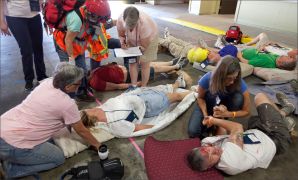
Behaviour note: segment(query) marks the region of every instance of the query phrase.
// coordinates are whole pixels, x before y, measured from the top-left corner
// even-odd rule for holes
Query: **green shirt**
[[[276,60],[277,60],[279,56],[274,54],[268,53],[264,53],[257,51],[258,50],[254,48],[250,48],[248,49],[244,49],[242,52],[243,58],[247,59],[249,64],[255,67],[272,68],[276,68]]]
[[[82,21],[77,13],[74,10],[70,12],[66,15],[66,22],[67,30],[71,31],[72,32],[80,32],[82,24]]]

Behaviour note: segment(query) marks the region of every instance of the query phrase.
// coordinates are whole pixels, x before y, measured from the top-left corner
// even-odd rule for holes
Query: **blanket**
[[[294,114],[298,115],[298,110],[297,106],[298,102],[298,94],[294,88],[293,89],[293,84],[290,84],[293,82],[284,83],[284,82],[279,84],[277,83],[273,84],[273,83],[270,84],[268,83],[264,85],[258,84],[253,85],[249,86],[249,92],[255,95],[258,93],[266,93],[269,97],[272,100],[276,103],[279,104],[275,96],[278,91],[282,92],[286,94],[290,102],[293,103],[296,108],[294,112]]]
[[[142,122],[145,124],[150,124],[155,125],[151,128],[142,130],[135,132],[130,136],[120,135],[115,132],[110,131],[106,123],[97,123],[95,127],[90,129],[91,133],[95,136],[98,141],[103,142],[107,141],[115,137],[122,138],[141,136],[150,134],[160,130],[166,127],[170,124],[185,111],[188,109],[195,100],[197,96],[195,92],[189,94],[180,102],[171,104],[169,108],[164,111],[157,116],[149,118],[145,118]],[[54,142],[62,149],[66,158],[70,157],[88,148],[88,143],[84,140],[74,131],[69,132],[67,129],[64,129],[57,134],[56,134],[54,138]],[[168,93],[173,92],[173,89],[171,85],[160,85],[152,88],[161,91]],[[136,90],[126,93],[134,93],[138,91],[142,91],[142,88],[137,88]],[[177,89],[176,92],[184,91],[186,90],[181,89]]]

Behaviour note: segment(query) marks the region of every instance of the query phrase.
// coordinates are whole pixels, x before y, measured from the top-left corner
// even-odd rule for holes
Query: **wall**
[[[218,12],[220,1],[221,0],[201,0],[200,13],[201,14],[217,14]]]
[[[192,14],[199,15],[200,11],[201,1],[199,0],[190,0],[189,5],[189,13]]]
[[[147,3],[155,5],[162,4],[174,4],[185,3],[185,0],[146,0]]]
[[[219,9],[220,0],[190,0],[189,5],[189,13],[198,15],[207,14],[217,14]]]
[[[283,1],[255,1],[239,0],[238,3],[236,12],[235,17],[235,22],[241,24],[255,26],[267,29],[275,30],[279,30],[297,33],[297,10],[298,2],[293,0]]]

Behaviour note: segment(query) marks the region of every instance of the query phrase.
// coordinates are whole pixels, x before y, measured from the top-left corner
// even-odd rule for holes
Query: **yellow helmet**
[[[207,59],[208,53],[209,51],[205,49],[199,48],[191,48],[193,49],[189,50],[187,57],[189,60],[189,61],[193,63],[194,62],[199,62],[199,63]]]
[[[194,58],[193,58],[195,50],[195,48],[193,48],[189,50],[187,55],[187,59],[192,63],[194,63]]]

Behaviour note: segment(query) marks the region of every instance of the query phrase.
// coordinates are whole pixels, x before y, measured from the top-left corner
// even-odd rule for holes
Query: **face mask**
[[[110,17],[110,19],[106,21],[105,26],[106,29],[108,29],[112,27],[113,27],[113,21]]]
[[[96,25],[99,24],[99,16],[96,15],[92,13],[88,12],[87,13],[87,19],[88,23],[92,25]]]
[[[87,18],[88,22],[92,25],[98,25],[100,23],[107,23],[107,21],[111,20],[110,15],[106,16],[99,16],[93,13],[89,12],[87,12]]]

